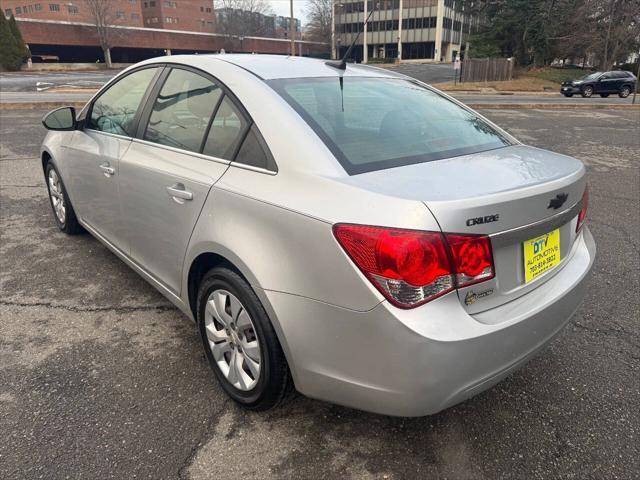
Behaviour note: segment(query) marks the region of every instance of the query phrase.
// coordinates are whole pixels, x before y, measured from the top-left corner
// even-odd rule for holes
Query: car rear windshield
[[[400,166],[425,162],[500,148],[510,144],[506,138],[480,118],[441,95],[411,81],[403,79],[389,79],[345,76],[347,77],[287,79],[271,80],[270,84],[299,114],[325,143],[345,169],[351,175]]]

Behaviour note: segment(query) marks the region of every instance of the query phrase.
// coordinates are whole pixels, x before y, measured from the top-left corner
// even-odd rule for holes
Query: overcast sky
[[[290,0],[267,0],[271,4],[274,11],[277,15],[288,16],[290,15]],[[304,10],[306,7],[307,0],[294,0],[294,16],[300,19],[303,25],[305,25],[307,20],[304,14]]]

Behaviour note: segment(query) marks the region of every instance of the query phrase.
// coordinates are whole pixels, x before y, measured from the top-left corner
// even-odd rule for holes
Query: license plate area
[[[533,238],[523,242],[523,252],[525,283],[529,283],[559,264],[561,260],[560,235],[560,228]]]

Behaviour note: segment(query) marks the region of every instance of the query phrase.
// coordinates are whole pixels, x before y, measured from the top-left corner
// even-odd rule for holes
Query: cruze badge
[[[493,215],[489,215],[482,217],[470,218],[466,220],[466,225],[471,227],[476,225],[489,223],[498,221],[499,219],[499,214],[495,214]]]
[[[552,198],[549,202],[548,208],[558,209],[564,204],[568,197],[568,194],[564,193],[559,194],[555,196],[557,197]]]

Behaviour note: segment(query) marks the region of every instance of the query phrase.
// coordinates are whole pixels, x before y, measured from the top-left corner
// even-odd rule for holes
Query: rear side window
[[[235,162],[270,170],[275,170],[275,164],[267,154],[255,127],[254,125],[246,136],[241,146],[235,159]]]
[[[299,114],[322,139],[349,174],[354,174],[468,154],[499,148],[510,144],[507,138],[477,116],[442,96],[409,80],[356,77],[338,77],[271,80],[270,84]]]
[[[222,159],[231,160],[238,144],[241,140],[247,126],[247,123],[243,116],[228,97],[226,95],[222,100],[211,125],[203,151],[204,154]]]
[[[149,68],[129,74],[105,90],[93,104],[87,127],[91,129],[109,133],[127,136],[133,136],[133,121],[145,93],[158,68]]]
[[[200,152],[204,136],[214,111],[222,94],[221,88],[206,78],[190,71],[179,69],[173,69],[168,76],[155,101],[144,136],[144,140],[195,152]]]

